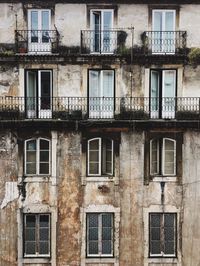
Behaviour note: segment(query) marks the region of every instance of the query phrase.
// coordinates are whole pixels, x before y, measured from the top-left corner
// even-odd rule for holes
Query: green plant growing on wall
[[[200,48],[191,48],[191,49],[188,55],[189,62],[194,65],[196,65],[200,64]]]

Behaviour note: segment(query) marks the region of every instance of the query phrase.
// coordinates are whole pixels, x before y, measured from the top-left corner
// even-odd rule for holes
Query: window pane
[[[165,158],[166,162],[172,162],[173,164],[174,160],[174,150],[172,151],[165,151]]]
[[[175,142],[171,140],[167,139],[164,139],[163,141],[164,157],[164,174],[168,174],[171,175],[175,174],[175,169],[174,171],[175,165]]]
[[[43,162],[48,162],[49,160],[49,151],[40,151],[40,161]]]
[[[164,254],[175,254],[175,243],[172,241],[167,241],[166,243],[165,241],[164,248]]]
[[[153,254],[160,254],[161,252],[161,242],[159,241],[151,241],[151,248],[150,253]]]
[[[174,151],[174,141],[173,141],[166,139],[165,140],[165,150],[169,151],[171,151],[169,150]]]
[[[35,227],[36,220],[36,216],[34,215],[26,215],[26,227]]]
[[[49,30],[49,12],[47,11],[42,11],[42,30]]]
[[[88,148],[89,146],[89,151],[87,152],[89,152],[88,156],[89,162],[89,166],[88,173],[91,174],[100,174],[99,169],[100,160],[99,156],[100,150],[99,151],[100,147],[100,141],[98,138],[97,140],[93,140],[88,142],[89,143]]]
[[[49,215],[40,215],[40,227],[49,227]]]
[[[175,214],[169,213],[170,214],[165,214],[164,217],[164,226],[167,227],[172,227],[170,226],[174,227],[175,219]]]
[[[98,227],[98,214],[88,214],[89,227]]]
[[[30,140],[32,141],[27,141],[26,143],[26,147],[27,151],[36,151],[36,140]]]
[[[160,240],[160,227],[156,227],[158,228],[151,228],[151,240]]]
[[[159,153],[159,144],[158,140],[152,140],[151,143],[151,174],[158,174],[158,163],[159,163],[158,161],[159,157],[158,159]]]
[[[174,173],[174,163],[166,163],[165,166],[165,174],[168,175],[173,175]]]
[[[89,244],[89,254],[98,254],[98,242],[96,241],[90,241]]]
[[[45,241],[40,241],[39,244],[39,254],[48,254],[49,252],[49,242]]]
[[[25,233],[26,231],[25,236],[25,241],[35,241],[35,229],[33,228],[26,228],[26,229]]]
[[[49,229],[47,228],[43,228],[39,230],[39,240],[49,240]]]
[[[105,154],[105,161],[104,163],[106,168],[105,171],[106,174],[112,174],[112,152],[113,154],[112,145],[112,140],[106,139],[105,142],[105,153],[103,153],[103,155]]]
[[[43,174],[49,174],[49,163],[40,163],[40,172],[38,173]]]
[[[153,254],[160,254],[161,252],[161,221],[162,216],[159,214],[151,214],[150,217],[150,253]]]
[[[34,30],[38,30],[38,12],[36,11],[31,11],[31,29]]]
[[[112,163],[107,162],[106,165],[106,173],[112,173]]]
[[[95,140],[89,141],[89,149],[92,150],[96,150],[94,151],[99,150],[99,139]]]
[[[99,160],[99,151],[90,151],[90,162],[98,162]]]
[[[153,227],[160,227],[161,223],[161,215],[159,214],[151,214],[151,221],[149,222],[151,222],[150,226]]]
[[[31,242],[29,241],[25,243],[25,254],[35,254],[36,252],[36,242]]]
[[[102,217],[102,226],[105,227],[112,227],[112,214],[103,214]]]
[[[26,157],[27,162],[35,162],[36,164],[36,151],[27,151],[27,159]]]
[[[111,240],[112,238],[112,228],[102,228],[102,240]]]
[[[99,174],[99,163],[89,163],[89,174]]]
[[[104,17],[103,22],[103,30],[107,30],[112,28],[112,12],[110,11],[104,11],[103,14],[103,19]]]
[[[92,240],[98,240],[98,228],[89,228],[89,232],[88,237],[89,241]]]
[[[174,228],[172,227],[168,227],[164,229],[164,237],[166,241],[174,241]]]
[[[49,141],[45,140],[40,140],[40,150],[49,150]]]
[[[27,163],[26,166],[26,174],[36,174],[36,164],[34,163]]]
[[[112,242],[110,241],[102,241],[102,254],[111,254],[112,252]]]

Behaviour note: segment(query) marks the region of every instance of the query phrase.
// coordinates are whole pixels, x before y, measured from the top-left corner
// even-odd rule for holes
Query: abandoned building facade
[[[0,266],[200,266],[200,260],[200,116],[200,3],[196,0],[159,1],[155,0],[72,0],[27,1],[13,0],[0,0]]]

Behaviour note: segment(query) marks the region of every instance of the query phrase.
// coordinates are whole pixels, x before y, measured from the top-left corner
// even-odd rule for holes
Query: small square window
[[[113,234],[113,213],[91,213],[87,214],[87,256],[90,257],[112,257],[113,255],[113,239],[114,241]]]
[[[150,257],[175,257],[176,255],[176,250],[177,228],[177,218],[176,213],[150,213],[149,216],[149,251]]]
[[[48,214],[25,214],[24,217],[24,235],[23,233],[24,239],[24,256],[40,256],[38,257],[45,256],[50,256],[50,215]]]

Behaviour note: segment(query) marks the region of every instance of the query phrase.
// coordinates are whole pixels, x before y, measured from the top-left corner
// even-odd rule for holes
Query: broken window
[[[88,174],[89,176],[94,175],[92,176],[109,175],[113,175],[113,140],[105,138],[96,138],[88,140]]]
[[[24,255],[27,256],[50,256],[50,215],[48,214],[25,214],[24,217]]]
[[[50,141],[42,138],[37,138],[39,139],[31,139],[26,141],[25,144],[25,174],[28,175],[37,175],[35,174],[42,175],[50,174]]]
[[[113,256],[113,213],[90,213],[88,214],[87,215],[87,256],[98,256],[109,257]]]
[[[149,252],[150,256],[161,257],[161,256],[166,257],[175,257],[176,255],[176,247],[177,231],[176,226],[177,222],[177,218],[176,213],[150,213],[149,216],[149,231],[150,229],[149,236],[150,237],[149,244]]]

